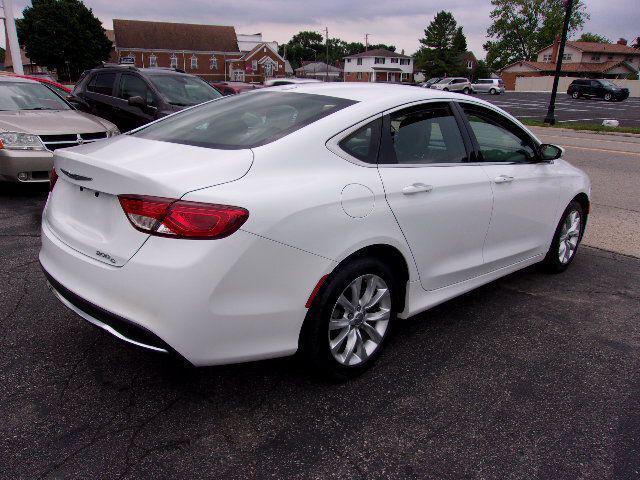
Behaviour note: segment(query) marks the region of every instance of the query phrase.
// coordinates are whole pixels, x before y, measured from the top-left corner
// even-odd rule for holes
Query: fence
[[[530,77],[523,77],[516,77],[515,91],[530,92],[549,92],[552,90],[553,80],[554,76]],[[640,80],[624,80],[612,79],[612,82],[622,87],[629,88],[630,93],[630,97],[640,97]],[[568,77],[559,77],[558,92],[566,92],[569,85],[576,78]]]

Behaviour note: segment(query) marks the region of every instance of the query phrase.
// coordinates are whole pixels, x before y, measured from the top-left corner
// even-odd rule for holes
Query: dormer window
[[[170,58],[170,67],[173,68],[177,68],[177,55],[174,53],[173,53]]]
[[[157,57],[156,55],[152,53],[149,58],[149,66],[150,68],[154,68],[158,66],[157,61]]]
[[[210,59],[209,66],[210,70],[218,70],[218,64],[217,59],[213,54],[212,57]]]
[[[471,69],[473,68],[473,64],[472,60],[468,60],[467,63],[467,69]]]
[[[197,69],[198,67],[198,59],[196,55],[194,53],[191,57],[191,69]]]

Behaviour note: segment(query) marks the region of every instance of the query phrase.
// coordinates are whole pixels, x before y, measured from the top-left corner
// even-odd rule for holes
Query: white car
[[[202,104],[162,119],[127,134],[98,143],[56,151],[54,183],[43,214],[40,261],[54,294],[77,314],[121,339],[152,350],[176,353],[195,365],[223,364],[290,355],[300,350],[317,368],[342,379],[360,373],[377,358],[394,323],[519,269],[540,262],[550,271],[563,271],[574,259],[589,211],[590,182],[585,174],[562,159],[560,147],[542,144],[515,118],[485,101],[457,94],[397,85],[316,83],[259,90]]]
[[[267,87],[279,86],[295,84],[314,83],[320,83],[321,80],[310,78],[285,77],[284,77],[274,78],[264,81],[264,86]]]
[[[469,94],[474,92],[472,85],[468,78],[458,77],[451,77],[447,78],[444,78],[433,84],[429,88],[437,90],[456,92],[460,93]]]

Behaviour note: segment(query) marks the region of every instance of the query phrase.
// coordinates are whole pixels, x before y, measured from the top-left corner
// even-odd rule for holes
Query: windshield
[[[451,79],[449,78],[445,78],[440,80],[436,83],[439,84],[446,84],[450,83]]]
[[[157,74],[155,75],[149,75],[150,80],[165,97],[170,104],[178,106],[191,106],[221,97],[221,95],[216,89],[197,77],[182,75],[177,75]]]
[[[8,82],[0,82],[0,110],[5,111],[30,110],[70,110],[71,108],[67,103],[45,86],[38,83]]]
[[[610,87],[619,88],[618,85],[617,85],[612,82],[608,80],[599,80],[599,81],[602,85]]]
[[[261,91],[226,97],[220,100],[189,109],[143,128],[131,135],[143,138],[216,149],[235,149],[250,148],[266,144],[278,139],[356,102],[351,100],[327,96],[285,92]]]

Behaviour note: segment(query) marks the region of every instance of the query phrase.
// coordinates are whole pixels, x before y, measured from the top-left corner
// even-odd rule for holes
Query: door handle
[[[513,176],[505,175],[500,175],[494,178],[494,183],[506,183],[510,182],[514,180],[514,178]]]
[[[402,188],[402,193],[405,195],[409,195],[417,193],[425,192],[426,193],[432,191],[434,187],[431,185],[427,185],[423,183],[416,183]]]

